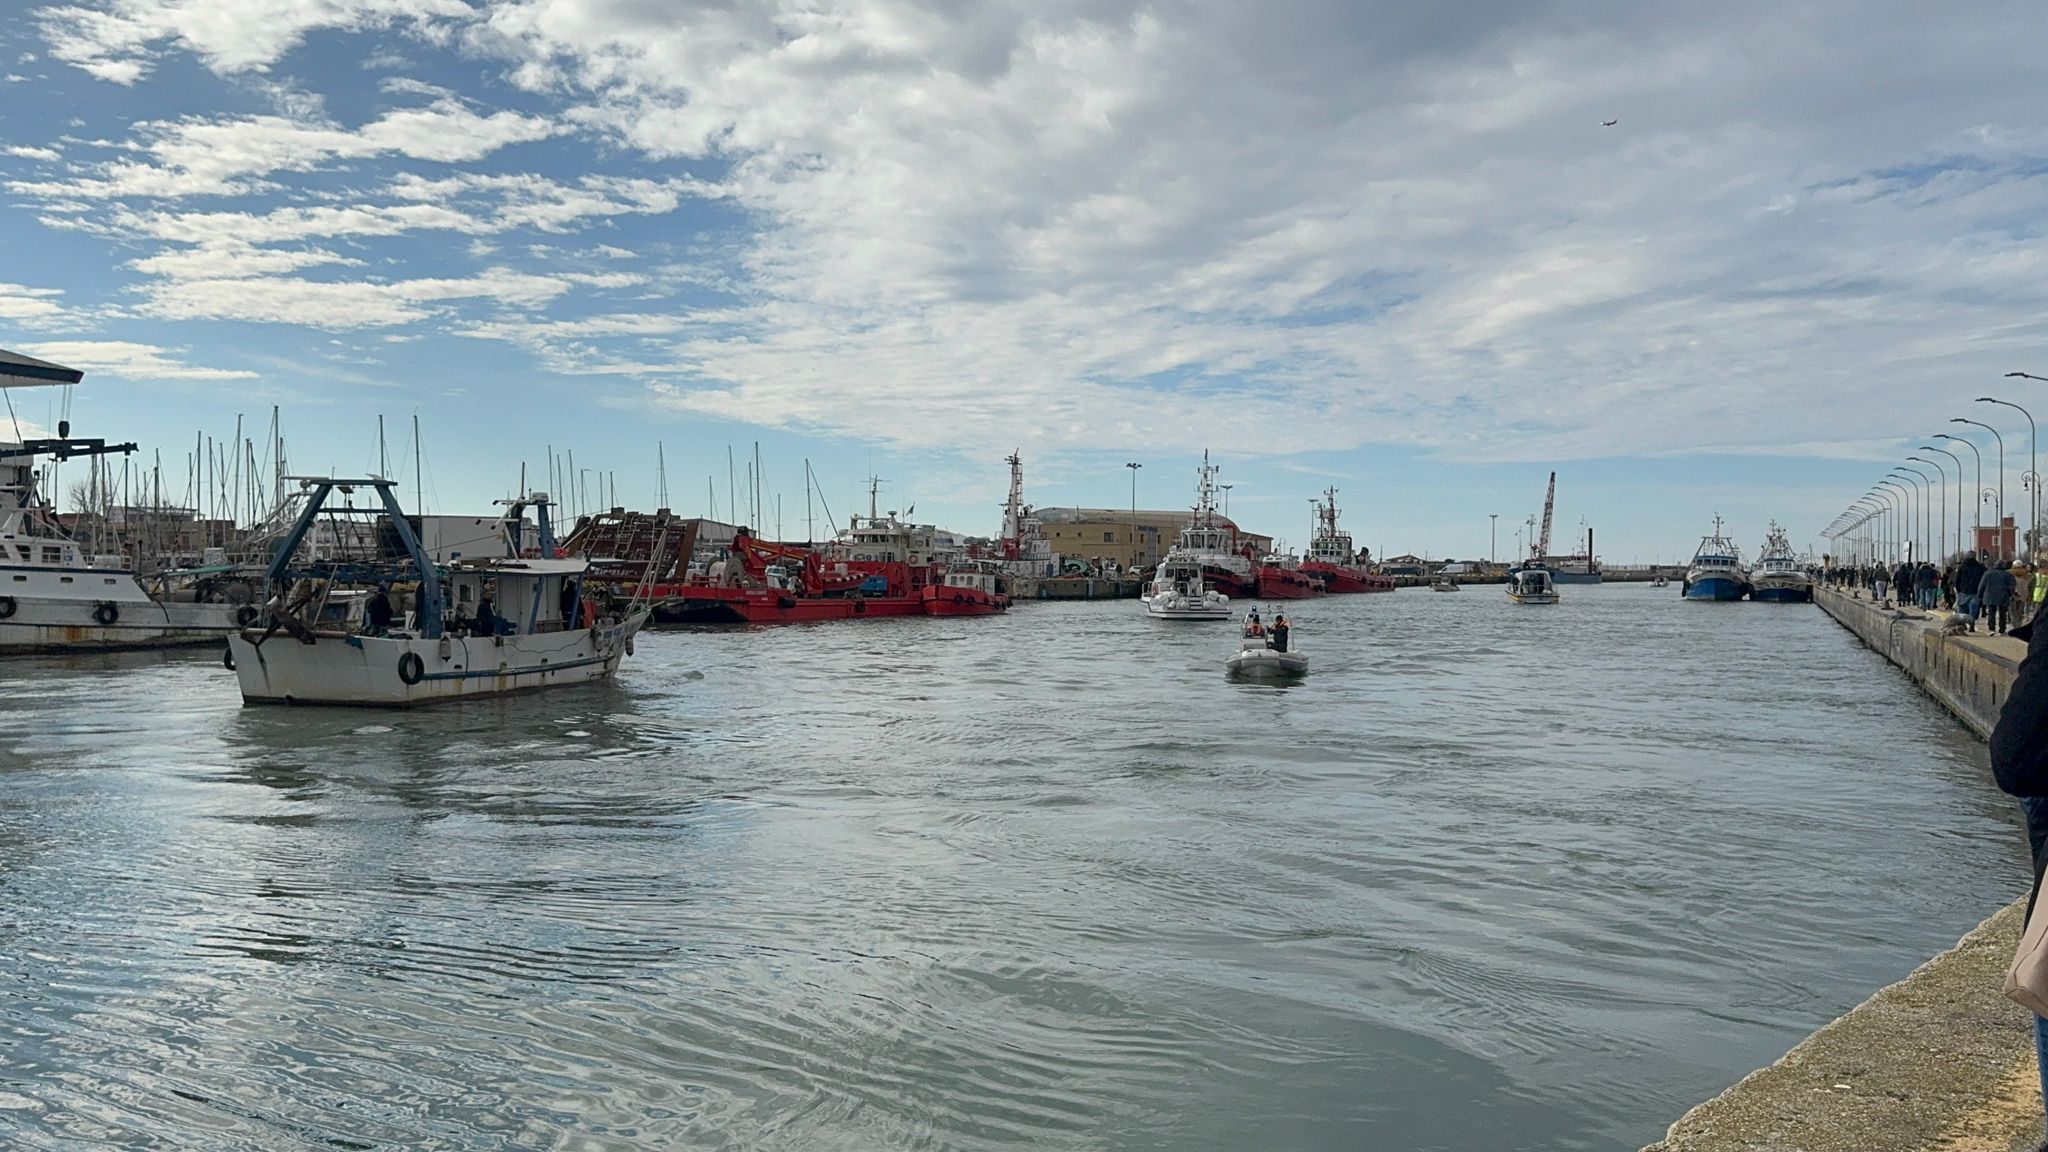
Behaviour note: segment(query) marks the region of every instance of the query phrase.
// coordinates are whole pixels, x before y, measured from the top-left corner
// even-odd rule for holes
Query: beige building
[[[1062,507],[1041,507],[1035,510],[1052,550],[1063,557],[1126,567],[1155,565],[1171,548],[1192,514],[1186,509],[1165,510]],[[1231,520],[1218,515],[1218,525],[1237,533],[1237,540],[1263,554],[1273,546],[1271,537],[1241,531]]]

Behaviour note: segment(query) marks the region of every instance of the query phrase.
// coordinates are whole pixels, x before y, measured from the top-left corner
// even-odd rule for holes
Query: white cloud
[[[18,145],[5,148],[6,154],[22,158],[43,161],[56,161],[62,159],[62,153],[52,148]]]
[[[104,199],[130,197],[168,198],[243,194],[262,187],[257,179],[274,173],[310,171],[332,161],[389,155],[446,163],[474,161],[511,144],[545,138],[559,130],[550,120],[506,110],[480,115],[458,101],[443,99],[425,107],[394,110],[353,130],[296,116],[276,115],[217,118],[197,117],[137,124],[136,149],[152,157],[150,161],[114,160],[94,167],[94,174],[63,181],[16,181],[7,185],[15,192],[51,198]]]
[[[63,317],[67,310],[56,301],[63,295],[62,290],[39,288],[9,283],[0,283],[0,320],[19,321],[50,321]]]
[[[474,14],[462,0],[103,0],[100,4],[53,6],[37,13],[51,56],[74,65],[103,80],[130,85],[147,73],[160,43],[169,41],[198,55],[215,73],[263,72],[300,44],[308,32],[330,29],[385,28],[400,24],[423,29],[436,19],[463,20]]]
[[[638,283],[635,276],[536,275],[507,268],[492,268],[470,277],[421,278],[389,282],[353,281],[317,281],[280,276],[221,279],[172,279],[146,286],[143,313],[168,320],[221,319],[288,324],[333,330],[404,325],[430,318],[435,304],[463,300],[486,300],[512,308],[538,307],[578,287],[611,288]]]
[[[120,341],[64,341],[26,344],[22,349],[30,354],[91,373],[95,372],[132,380],[235,380],[255,378],[258,374],[251,371],[208,368],[188,365],[172,357],[172,351],[155,345]]]

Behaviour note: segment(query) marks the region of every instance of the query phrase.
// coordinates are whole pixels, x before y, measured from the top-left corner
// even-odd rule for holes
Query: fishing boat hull
[[[217,644],[253,616],[254,609],[231,604],[159,601],[150,597],[127,571],[100,569],[0,569],[0,654],[86,652]]]
[[[1541,605],[1556,604],[1560,602],[1559,594],[1553,591],[1547,592],[1522,592],[1510,591],[1508,595],[1511,602],[1519,604]]]
[[[1329,594],[1356,594],[1395,591],[1397,586],[1393,577],[1370,572],[1360,568],[1335,564],[1323,561],[1303,561],[1300,570],[1304,573],[1320,579]]]
[[[1283,567],[1267,566],[1260,569],[1257,575],[1257,597],[1263,599],[1304,599],[1324,595],[1324,589],[1321,581],[1302,571]]]
[[[1305,675],[1309,669],[1306,654],[1298,652],[1280,652],[1268,647],[1249,646],[1226,658],[1226,672],[1233,676],[1252,678],[1291,678]]]
[[[923,588],[920,597],[924,614],[931,616],[977,616],[998,614],[1006,611],[1011,599],[1007,596],[976,588],[934,585]]]
[[[263,703],[400,708],[592,682],[612,676],[646,615],[642,610],[622,622],[601,622],[597,627],[499,637],[379,637],[326,632],[312,634],[310,643],[288,634],[249,629],[228,636],[228,662],[236,674],[245,703]]]
[[[1812,588],[1810,584],[1796,583],[1760,583],[1751,589],[1750,598],[1753,602],[1774,603],[1803,603],[1812,601]]]
[[[1686,600],[1720,602],[1739,601],[1750,591],[1743,582],[1730,575],[1712,574],[1687,579],[1683,587],[1683,595]]]

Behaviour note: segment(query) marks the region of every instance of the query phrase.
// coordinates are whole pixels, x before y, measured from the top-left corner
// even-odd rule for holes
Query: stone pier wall
[[[1815,595],[1820,607],[1868,645],[1921,683],[1928,693],[1981,736],[1987,738],[2002,708],[2020,660],[2025,656],[2025,644],[2010,637],[1950,632],[1945,629],[1946,615],[1888,608],[1830,589],[1821,589]]]

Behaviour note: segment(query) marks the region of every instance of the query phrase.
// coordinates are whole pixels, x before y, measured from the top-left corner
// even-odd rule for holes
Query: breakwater
[[[1882,1152],[1938,1148],[1979,1152],[2017,1152],[2035,1147],[2042,1130],[2042,1103],[2026,1013],[2001,995],[2002,978],[2024,924],[2024,900],[1997,911],[1958,943],[1801,1042],[1778,1060],[1685,1114],[1649,1152],[1752,1152],[1757,1149],[1799,1149],[1803,1152]],[[2008,637],[1952,632],[1944,615],[1897,609],[1824,587],[1815,593],[1822,610],[1919,683],[1929,695],[1980,736],[1989,736],[2026,646]]]

